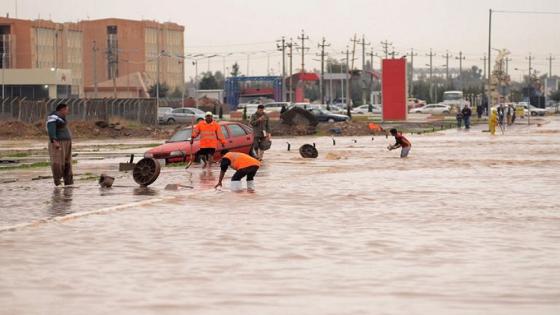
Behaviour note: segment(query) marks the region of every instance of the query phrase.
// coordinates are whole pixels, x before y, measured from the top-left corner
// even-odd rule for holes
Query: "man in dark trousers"
[[[65,104],[59,104],[54,112],[49,115],[47,119],[46,126],[49,138],[48,150],[52,169],[54,184],[57,186],[61,185],[61,178],[63,178],[65,186],[69,185],[73,185],[72,160],[72,145],[71,134],[68,127],[66,118],[69,113],[69,107]]]
[[[472,114],[472,110],[469,108],[467,104],[465,104],[464,107],[461,112],[463,116],[463,118],[464,124],[466,129],[470,129],[470,118]]]
[[[398,132],[397,129],[393,128],[390,131],[391,135],[395,137],[395,139],[396,143],[393,145],[389,145],[388,148],[390,151],[398,148],[401,147],[401,153],[400,157],[402,158],[406,158],[411,148],[411,144],[409,140],[402,135],[402,133]]]
[[[257,110],[250,118],[250,124],[253,129],[254,139],[253,145],[253,149],[256,155],[256,157],[260,162],[263,158],[264,152],[267,148],[266,149],[265,141],[270,142],[270,130],[269,119],[268,115],[264,111],[264,105],[260,104],[262,105],[258,105]]]

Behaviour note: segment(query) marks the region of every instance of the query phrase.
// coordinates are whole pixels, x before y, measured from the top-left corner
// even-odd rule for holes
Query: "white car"
[[[521,107],[523,107],[525,110],[530,111],[531,116],[543,116],[545,115],[547,111],[544,109],[536,107],[532,105],[530,105],[525,102],[521,102],[516,106]]]
[[[297,107],[308,110],[317,109],[322,109],[321,105],[320,104],[302,103],[295,103],[291,106],[293,107]]]
[[[357,107],[351,110],[351,113],[354,114],[367,114],[371,112],[369,112],[369,104],[365,104]],[[375,114],[381,114],[382,112],[381,106],[377,104],[371,104],[372,108],[372,112],[371,113]]]
[[[437,114],[443,114],[445,115],[450,113],[451,111],[451,107],[447,105],[443,104],[429,104],[421,107],[415,108],[414,108],[409,111],[411,113],[418,113]]]
[[[272,112],[281,112],[283,106],[285,109],[289,109],[287,108],[290,107],[291,103],[289,102],[272,102],[270,103],[264,104],[265,110],[265,112],[269,113]]]
[[[257,111],[257,108],[259,104],[244,104],[246,105],[238,109],[237,111],[242,113],[246,110],[247,117],[249,117]]]

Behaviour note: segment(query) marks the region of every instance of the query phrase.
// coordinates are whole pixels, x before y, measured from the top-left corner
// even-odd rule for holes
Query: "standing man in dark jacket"
[[[464,107],[461,112],[463,116],[463,118],[464,124],[466,129],[470,129],[470,118],[472,114],[472,110],[465,104]]]
[[[67,123],[66,117],[69,113],[69,107],[65,104],[59,104],[54,112],[49,115],[47,119],[46,126],[49,138],[48,148],[53,176],[54,184],[58,187],[61,183],[61,178],[63,178],[65,186],[73,184],[72,161],[72,144],[71,135]]]
[[[269,119],[268,115],[264,111],[264,105],[260,104],[262,105],[258,105],[257,110],[250,118],[250,124],[252,127],[254,136],[253,149],[256,155],[256,158],[260,161],[262,161],[265,149],[263,151],[264,142],[266,141],[270,142],[270,130]]]

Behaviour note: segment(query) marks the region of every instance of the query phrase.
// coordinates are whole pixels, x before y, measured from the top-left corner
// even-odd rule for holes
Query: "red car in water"
[[[199,143],[199,137],[195,138],[191,149],[190,139],[193,127],[189,126],[178,131],[164,144],[153,148],[144,153],[144,157],[154,158],[160,160],[165,160],[165,163],[189,162],[191,154],[194,156],[195,161],[199,161],[198,152],[200,148]],[[219,122],[221,129],[226,141],[225,147],[219,144],[213,159],[216,161],[221,157],[220,150],[225,149],[236,152],[250,153],[253,142],[253,133],[250,127],[240,123],[234,122]]]

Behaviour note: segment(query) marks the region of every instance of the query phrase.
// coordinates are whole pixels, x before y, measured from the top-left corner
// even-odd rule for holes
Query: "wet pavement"
[[[166,167],[154,185],[144,189],[136,187],[129,174],[117,173],[115,159],[78,162],[77,172],[107,172],[118,176],[112,189],[99,189],[95,181],[78,181],[76,188],[53,188],[49,180],[16,182],[0,185],[0,295],[1,314],[287,314],[560,314],[560,156],[560,118],[554,117],[540,127],[516,126],[493,138],[478,127],[468,132],[453,130],[423,135],[406,135],[414,143],[408,159],[398,159],[398,151],[386,151],[390,138],[376,137],[337,138],[335,147],[329,137],[275,139],[256,178],[257,193],[235,193],[213,190],[220,171]],[[305,160],[296,151],[301,144],[316,142],[320,158]],[[164,190],[166,184],[179,184],[195,187]],[[293,150],[285,150],[289,141]]]

